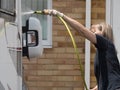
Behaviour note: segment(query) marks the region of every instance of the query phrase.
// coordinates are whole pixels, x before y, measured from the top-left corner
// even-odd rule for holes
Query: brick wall
[[[54,17],[53,18],[53,48],[44,49],[44,52],[42,56],[38,58],[34,58],[34,59],[30,61],[25,58],[26,57],[23,58],[24,76],[25,83],[27,84],[28,88],[28,90],[84,90],[81,76],[81,73],[79,69],[79,66],[76,55],[74,52],[74,49],[70,38],[65,27],[64,26],[58,18]],[[75,19],[83,24],[85,24],[85,0],[53,0],[53,8],[58,10],[71,17]],[[91,12],[92,18],[92,24],[100,22],[105,20],[105,0],[92,0],[92,14]],[[71,29],[78,47],[81,61],[84,68],[85,52],[85,47],[84,49],[85,40],[83,37],[79,36],[79,34],[73,29]],[[93,46],[91,44],[91,87],[93,87],[97,84],[96,83],[93,71],[93,66],[95,50]]]

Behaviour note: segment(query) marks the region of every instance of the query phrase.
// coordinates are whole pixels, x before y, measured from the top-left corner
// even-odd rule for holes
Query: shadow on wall
[[[5,90],[4,86],[2,84],[0,80],[0,90]]]

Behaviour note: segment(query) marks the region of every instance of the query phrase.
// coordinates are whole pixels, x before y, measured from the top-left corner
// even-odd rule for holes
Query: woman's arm
[[[88,29],[80,23],[75,20],[71,18],[56,10],[52,10],[46,9],[43,11],[45,15],[46,14],[47,14],[55,16],[59,16],[63,18],[67,23],[68,24],[78,32],[79,32],[80,35],[84,37],[90,41],[94,44],[96,43],[96,38],[95,34]]]
[[[98,90],[97,84],[93,89],[89,89],[92,90]]]
[[[95,44],[96,42],[96,38],[95,34],[88,29],[80,23],[73,19],[65,15],[63,15],[63,19],[73,28],[78,32],[79,32],[79,34],[89,40],[93,43]]]

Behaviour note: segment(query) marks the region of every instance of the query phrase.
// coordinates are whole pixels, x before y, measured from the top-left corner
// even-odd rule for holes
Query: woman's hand
[[[43,12],[44,14],[49,15],[58,16],[63,17],[64,15],[64,14],[56,10],[52,9],[44,9]]]
[[[89,89],[92,90],[98,90],[97,84],[93,89]]]

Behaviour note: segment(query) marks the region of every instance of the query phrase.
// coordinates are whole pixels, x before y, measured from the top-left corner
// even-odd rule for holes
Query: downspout
[[[22,23],[21,10],[21,0],[16,0],[16,3],[15,1],[16,7],[15,5],[16,9],[16,21],[15,22],[17,25],[19,36],[18,47],[21,47],[22,49],[22,42],[21,44],[22,38]],[[18,90],[22,90],[22,52],[20,52],[21,54],[21,58],[18,54],[17,57],[18,58],[16,58],[18,63],[19,63],[19,67],[18,70],[20,70],[18,77],[18,84],[17,82],[18,86],[17,84]],[[19,62],[18,62],[18,61],[19,61]]]
[[[89,42],[86,38],[85,43],[85,80],[88,88],[90,88],[90,40]],[[91,0],[86,0],[86,27],[89,28],[91,24]]]
[[[112,22],[112,18],[111,20],[112,16],[111,12],[113,11],[111,7],[114,7],[112,5],[112,1],[110,0],[106,0],[106,23],[110,24],[111,26]]]

